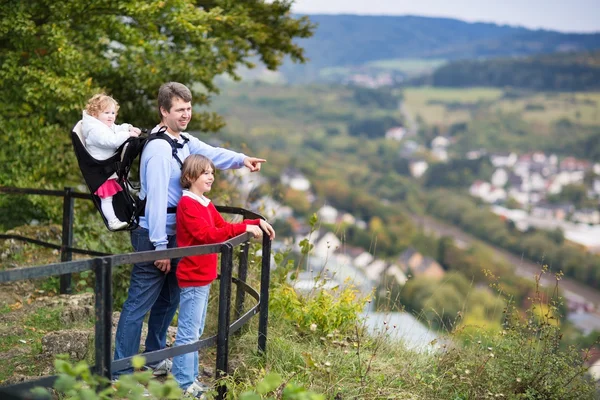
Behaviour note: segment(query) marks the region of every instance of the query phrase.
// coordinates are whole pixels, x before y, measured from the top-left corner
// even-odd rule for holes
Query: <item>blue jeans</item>
[[[181,288],[180,301],[180,308],[178,320],[178,326],[175,346],[187,344],[198,341],[203,332],[209,296],[210,284],[203,286]],[[174,357],[172,372],[180,387],[184,390],[193,383],[198,375],[199,370],[198,351],[194,351],[186,354]]]
[[[116,332],[114,360],[133,356],[139,352],[142,326],[146,314],[150,311],[150,316],[148,322],[148,333],[145,344],[145,351],[150,352],[165,348],[167,330],[173,319],[179,303],[179,288],[176,277],[176,267],[179,259],[171,259],[171,271],[166,274],[154,266],[154,261],[134,264],[131,275],[128,296],[123,306]],[[147,229],[139,227],[131,232],[131,240],[134,250],[138,252],[155,250],[153,245],[149,238],[149,233]],[[168,237],[168,248],[176,248],[176,237],[173,235]],[[114,378],[123,373],[132,373],[132,368],[113,373]]]

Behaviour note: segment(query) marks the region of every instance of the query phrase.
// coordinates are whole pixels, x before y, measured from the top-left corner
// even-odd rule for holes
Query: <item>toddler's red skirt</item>
[[[117,183],[116,179],[109,179],[101,185],[95,193],[97,195],[101,198],[104,198],[113,196],[117,193],[123,190],[121,186]]]

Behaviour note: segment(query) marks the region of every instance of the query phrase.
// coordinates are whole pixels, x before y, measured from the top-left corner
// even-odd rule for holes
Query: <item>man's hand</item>
[[[154,263],[155,266],[160,270],[166,274],[170,272],[171,266],[170,259],[164,259],[162,260],[156,260]]]
[[[252,172],[256,172],[260,171],[262,162],[263,163],[267,161],[264,159],[257,158],[253,157],[246,157],[243,162],[244,162],[244,166],[245,166]]]

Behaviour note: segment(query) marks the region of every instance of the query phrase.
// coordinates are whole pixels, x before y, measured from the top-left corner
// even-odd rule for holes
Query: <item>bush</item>
[[[490,334],[481,330],[472,336],[471,343],[463,347],[450,347],[444,350],[438,359],[436,369],[443,381],[442,390],[452,394],[452,398],[469,399],[473,398],[552,399],[560,400],[573,399],[593,399],[595,395],[595,384],[586,376],[585,357],[581,356],[577,348],[572,346],[561,351],[562,332],[557,322],[561,299],[555,296],[546,304],[538,288],[531,304],[524,317],[513,305],[505,309],[506,316],[501,331]]]

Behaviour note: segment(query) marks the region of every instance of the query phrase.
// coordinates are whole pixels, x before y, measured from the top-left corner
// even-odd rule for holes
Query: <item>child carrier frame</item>
[[[129,173],[134,161],[141,153],[146,144],[150,141],[156,139],[166,140],[171,145],[172,155],[176,160],[181,168],[182,162],[177,153],[177,149],[182,147],[190,140],[183,135],[184,143],[183,145],[172,139],[166,133],[166,127],[161,127],[157,132],[146,136],[132,137],[119,147],[115,154],[106,160],[98,160],[90,155],[85,145],[81,127],[83,121],[79,121],[72,129],[71,137],[78,164],[91,195],[94,205],[101,215],[107,229],[115,231],[109,227],[108,222],[101,209],[101,199],[95,193],[106,180],[114,177],[123,190],[113,195],[113,205],[117,218],[122,221],[127,222],[127,226],[117,230],[133,230],[139,226],[139,217],[145,213],[145,201],[138,198],[139,187],[132,184],[129,179]],[[168,207],[167,213],[176,213],[176,207]]]

